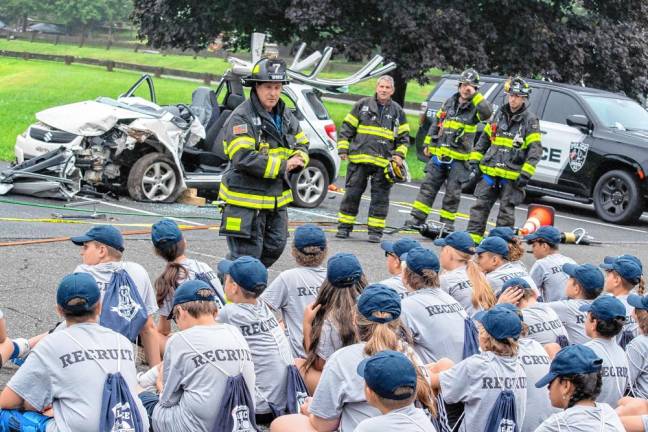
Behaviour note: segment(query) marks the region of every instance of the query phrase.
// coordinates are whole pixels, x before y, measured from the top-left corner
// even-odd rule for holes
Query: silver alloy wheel
[[[164,201],[173,193],[176,187],[177,179],[176,173],[171,165],[163,161],[156,161],[147,168],[142,178],[142,189],[147,199],[151,201]]]
[[[321,195],[325,193],[326,181],[321,170],[314,166],[309,166],[300,173],[296,183],[296,190],[301,200],[306,204],[317,202]]]

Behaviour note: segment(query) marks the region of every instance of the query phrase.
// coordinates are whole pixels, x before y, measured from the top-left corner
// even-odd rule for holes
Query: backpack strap
[[[177,332],[176,334],[183,339],[186,344],[197,354],[202,358],[207,360],[207,362],[217,369],[226,376],[229,377],[230,375],[222,368],[216,364],[216,363],[205,356],[184,336],[182,332]],[[243,367],[241,362],[239,373],[243,372],[242,371]],[[225,327],[225,329],[229,331],[229,329]]]
[[[117,351],[118,349],[117,356],[117,372],[121,372],[121,362],[120,358],[121,342],[118,334],[117,339]],[[70,328],[69,328],[65,330],[64,329],[63,334],[65,334],[83,350],[88,351],[77,339],[70,334]],[[106,375],[109,373],[99,361],[95,357],[91,357]]]
[[[592,339],[592,341],[600,345],[603,349],[604,354],[611,366],[615,366],[611,359],[611,358],[605,347],[596,339]],[[625,389],[621,389],[617,380],[615,380],[615,385],[616,383],[617,391],[618,389],[623,396]],[[628,376],[627,379],[627,383],[631,382],[630,381]],[[627,358],[627,355],[623,357]]]
[[[645,394],[637,389],[634,385],[634,382],[628,376],[628,384],[632,393],[633,393],[635,397],[640,397],[644,399],[648,398],[648,394]],[[640,367],[640,365],[638,365],[632,360],[631,356],[627,355],[626,357],[631,364],[636,368],[643,374],[648,373],[648,369]],[[635,347],[629,345],[625,351],[633,350],[637,351]]]
[[[287,366],[294,364],[294,359],[289,350],[288,352],[289,358],[287,358],[284,352],[281,348],[280,344],[275,334],[272,330],[269,332],[273,339],[280,355],[282,359]],[[258,304],[265,308],[269,308],[266,303],[260,300]],[[261,318],[255,310],[252,310],[252,312],[260,322]],[[288,348],[290,348],[289,346],[288,344]],[[274,314],[271,315],[275,316]]]

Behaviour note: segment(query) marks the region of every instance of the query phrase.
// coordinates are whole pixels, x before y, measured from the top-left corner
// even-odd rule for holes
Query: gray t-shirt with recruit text
[[[135,360],[132,345],[125,337],[109,329],[94,323],[72,324],[74,325],[48,335],[38,343],[7,385],[36,409],[42,410],[51,405],[54,411],[54,420],[48,423],[48,432],[99,432],[103,390],[108,373],[120,372],[131,391],[131,395],[137,406],[131,408],[139,411],[145,430],[148,430],[148,417],[136,393],[137,386]]]
[[[521,432],[532,432],[548,417],[558,411],[551,406],[551,404],[546,387],[536,389],[535,384],[548,373],[551,361],[547,353],[539,342],[531,339],[523,338],[519,340],[519,347],[518,358],[527,376],[527,392],[526,415],[522,427]]]
[[[396,275],[381,281],[379,283],[387,286],[395,290],[399,295],[401,299],[405,298],[409,293],[407,289],[404,285],[401,275]]]
[[[544,302],[548,302],[560,300],[566,298],[565,290],[566,282],[569,277],[562,269],[563,265],[568,263],[573,264],[577,264],[574,260],[559,253],[554,253],[538,260],[533,265],[529,273],[537,286]]]
[[[561,320],[554,310],[545,303],[537,302],[532,305],[522,309],[524,323],[528,325],[528,333],[527,338],[535,340],[543,345],[551,343],[557,343],[559,335],[569,338],[566,330]]]
[[[585,331],[585,321],[587,313],[579,310],[580,307],[585,304],[591,304],[594,300],[576,299],[568,299],[548,303],[546,304],[554,310],[562,322],[567,333],[570,344],[584,344],[590,340]]]
[[[451,296],[461,304],[469,316],[473,316],[477,311],[475,311],[472,302],[472,284],[469,279],[467,273],[466,266],[462,266],[453,270],[447,271],[442,271],[439,276],[440,282],[440,288]]]
[[[605,339],[597,338],[591,340],[583,345],[590,347],[603,361],[602,370],[602,387],[600,395],[596,400],[599,402],[606,403],[616,409],[618,400],[622,398],[628,385],[628,362],[623,349],[619,346],[614,338],[610,339]]]
[[[268,402],[280,407],[286,406],[286,390],[288,375],[287,367],[294,363],[289,343],[274,314],[265,303],[259,301],[255,304],[227,304],[220,312],[217,318],[219,322],[230,324],[238,328],[247,342],[251,352],[256,374],[257,396],[257,413],[267,413],[271,412]]]
[[[326,276],[326,269],[322,267],[297,267],[282,272],[273,280],[263,293],[260,298],[276,311],[280,311],[286,325],[292,352],[295,357],[306,358],[303,346],[303,324],[304,312],[307,306],[315,301],[320,287]]]
[[[638,324],[635,320],[633,316],[634,307],[633,307],[627,302],[628,294],[624,295],[618,296],[616,298],[623,303],[626,309],[626,322],[624,325],[623,330],[617,337],[617,342],[620,342],[623,336],[624,332],[628,332],[632,337],[637,337],[640,333]]]
[[[626,355],[628,360],[630,385],[636,397],[648,399],[648,336],[640,335],[631,341],[626,348]]]
[[[382,415],[379,411],[367,403],[364,392],[364,379],[357,374],[357,366],[366,356],[364,352],[365,343],[359,343],[339,349],[331,356],[326,363],[310,406],[310,412],[318,417],[328,420],[341,418],[339,432],[352,432],[364,420]]]
[[[624,432],[625,430],[616,412],[608,404],[602,403],[596,403],[595,407],[580,405],[576,405],[561,412],[554,414],[542,423],[536,432]]]
[[[514,278],[521,278],[528,282],[532,289],[533,289],[537,292],[538,290],[535,283],[522,263],[518,261],[513,262],[507,262],[499,267],[488,273],[486,273],[486,277],[493,291],[497,295],[500,293],[505,282]]]
[[[383,415],[364,420],[355,428],[354,432],[376,432],[380,431],[393,432],[436,432],[436,430],[423,410],[418,408],[412,404],[405,407],[391,411]]]
[[[446,357],[456,362],[462,361],[463,356],[465,319],[467,315],[460,303],[447,293],[438,288],[423,288],[412,293],[402,301],[402,309],[401,318],[412,333],[415,350],[425,364],[430,363]]]
[[[171,336],[166,346],[163,364],[163,391],[160,396],[159,404],[155,407],[152,418],[154,432],[210,432],[214,424],[224,396],[228,390],[226,386],[228,377],[242,374],[250,394],[254,394],[255,376],[251,353],[247,343],[238,330],[229,324],[216,324],[195,326]]]
[[[517,425],[521,425],[525,416],[527,392],[527,377],[517,357],[503,357],[490,352],[484,352],[467,358],[440,374],[441,395],[446,403],[452,404],[462,402],[464,403],[464,418],[459,430],[461,432],[467,432],[484,431],[489,415],[502,391],[511,390],[515,396],[516,416]]]

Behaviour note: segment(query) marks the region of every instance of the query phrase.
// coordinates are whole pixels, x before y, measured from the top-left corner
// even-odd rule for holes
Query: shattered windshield
[[[648,130],[648,112],[637,103],[632,100],[588,95],[583,95],[583,97],[600,120],[604,126],[621,130]]]

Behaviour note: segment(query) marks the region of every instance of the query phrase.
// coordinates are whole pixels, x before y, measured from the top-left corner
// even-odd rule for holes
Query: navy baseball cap
[[[301,251],[308,247],[317,247],[321,250],[326,249],[327,241],[324,231],[320,228],[311,224],[306,224],[296,228],[294,234],[294,239],[293,243],[296,249]]]
[[[474,240],[471,238],[469,233],[465,231],[456,231],[451,233],[447,236],[443,238],[437,239],[433,242],[437,246],[449,246],[457,250],[471,255],[475,253],[476,251]]]
[[[176,289],[173,298],[173,308],[178,305],[195,301],[208,301],[212,302],[215,301],[213,290],[206,282],[198,279],[194,279],[183,282]],[[209,290],[210,294],[207,296],[202,296],[197,293],[202,290]],[[171,314],[168,318],[172,318]]]
[[[400,239],[395,242],[387,241],[385,240],[381,242],[381,248],[385,251],[393,254],[400,258],[404,254],[410,250],[416,247],[421,247],[421,244],[417,240],[410,238],[405,237]]]
[[[124,252],[124,243],[122,234],[118,229],[110,225],[99,225],[92,228],[84,234],[80,236],[71,237],[70,240],[75,244],[79,246],[91,241],[95,241],[111,247],[121,252]]]
[[[615,271],[625,280],[635,285],[640,282],[642,275],[642,265],[635,257],[627,256],[622,256],[618,257],[606,257],[603,263],[598,266],[605,270],[611,270]]]
[[[597,356],[595,352],[590,348],[584,345],[570,345],[560,350],[551,363],[549,372],[535,384],[536,388],[541,388],[550,384],[555,378],[559,377],[593,373],[601,370],[603,360]]]
[[[515,231],[510,227],[497,227],[491,230],[490,230],[487,237],[498,237],[503,239],[507,242],[512,241],[515,236]]]
[[[363,291],[357,301],[357,306],[359,311],[364,317],[370,321],[380,323],[384,323],[392,321],[400,316],[401,312],[401,300],[399,295],[394,289],[382,284],[369,284]],[[382,318],[373,316],[373,312],[387,312],[391,314],[391,318]]]
[[[486,331],[493,337],[498,340],[504,340],[508,338],[518,339],[522,330],[522,322],[519,316],[508,306],[496,305],[487,311],[481,311],[474,315],[474,319],[480,322]]]
[[[625,255],[615,256],[606,256],[604,259],[604,263],[608,264],[613,262],[618,259],[626,259],[634,261],[639,267],[643,269],[642,262],[635,256],[627,254],[623,254]]]
[[[502,238],[493,236],[495,237],[487,237],[477,246],[476,251],[477,253],[490,252],[501,256],[508,259],[509,250],[507,241]]]
[[[65,276],[60,282],[57,291],[57,304],[66,311],[73,312],[86,312],[91,310],[97,303],[100,299],[100,291],[96,281],[93,276],[88,273],[80,272],[76,272]],[[76,305],[67,305],[72,299],[81,299],[86,302]]]
[[[423,270],[432,270],[438,273],[440,269],[440,263],[436,254],[431,250],[421,247],[417,247],[406,253],[401,259],[405,261],[408,269],[412,270],[415,274],[423,275]]]
[[[568,263],[563,265],[562,269],[568,276],[572,277],[587,291],[594,292],[603,288],[604,284],[604,277],[600,270],[591,264],[585,264],[579,265]]]
[[[648,295],[643,297],[635,294],[632,294],[627,297],[627,302],[632,306],[637,309],[644,310],[648,310]]]
[[[579,310],[583,312],[589,312],[597,319],[605,321],[611,320],[617,318],[626,318],[626,309],[623,303],[615,297],[611,295],[605,295],[595,299],[592,303],[584,304],[579,307]]]
[[[560,231],[556,228],[552,226],[543,226],[533,233],[523,238],[528,243],[532,243],[533,241],[540,240],[554,246],[561,243],[561,235]]]
[[[360,362],[357,368],[358,375],[364,378],[368,387],[380,397],[391,400],[404,400],[413,396],[416,392],[417,380],[417,376],[416,369],[412,362],[403,354],[399,352],[390,350],[385,350],[377,353],[370,357],[366,358]],[[411,393],[396,394],[395,390],[404,387],[411,388]]]
[[[162,219],[153,225],[151,231],[151,239],[153,244],[157,247],[169,244],[175,244],[183,239],[182,233],[177,224],[173,220],[167,219]]]
[[[237,284],[248,292],[260,294],[267,286],[268,273],[266,267],[256,258],[249,256],[242,256],[234,260],[221,260],[218,265],[218,271],[223,274],[228,274],[234,281]]]
[[[355,255],[348,253],[338,253],[329,259],[327,265],[327,280],[333,285],[337,287],[347,287],[351,286],[359,281],[363,275],[363,271],[359,261]]]
[[[506,281],[502,286],[502,291],[510,287],[519,287],[526,290],[530,290],[532,289],[528,281],[520,277],[516,277]]]

